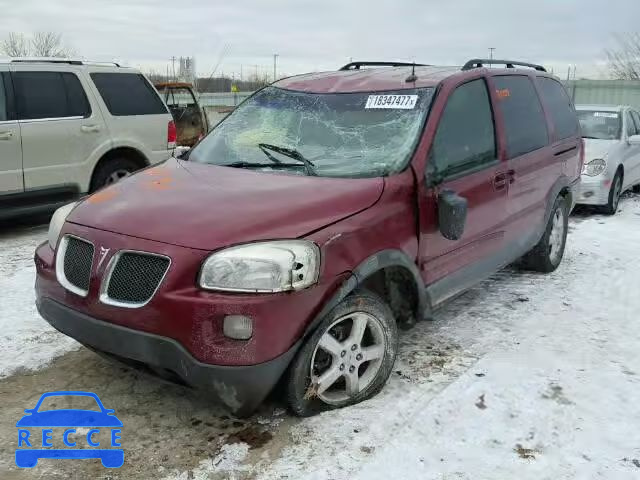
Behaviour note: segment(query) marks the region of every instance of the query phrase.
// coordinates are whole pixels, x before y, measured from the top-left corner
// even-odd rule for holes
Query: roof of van
[[[274,86],[292,90],[317,93],[336,93],[382,91],[389,91],[437,86],[443,80],[454,75],[470,76],[479,69],[484,69],[492,73],[503,72],[507,74],[517,73],[526,74],[548,75],[542,66],[522,62],[495,60],[499,64],[507,64],[508,68],[487,68],[489,61],[476,59],[468,61],[463,67],[457,66],[436,66],[391,62],[353,62],[336,71],[309,73],[285,78],[273,83]],[[534,67],[527,69],[514,68],[515,66]],[[375,68],[360,68],[362,66]]]

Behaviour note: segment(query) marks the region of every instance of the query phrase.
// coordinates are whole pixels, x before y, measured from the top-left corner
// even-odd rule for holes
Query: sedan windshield
[[[245,101],[190,152],[189,160],[200,163],[275,171],[287,170],[292,173],[337,177],[365,177],[382,176],[402,170],[406,165],[418,141],[433,94],[434,88],[426,88],[370,93],[337,93],[321,94],[300,92],[267,87]]]
[[[577,112],[582,131],[583,138],[610,140],[620,139],[621,129],[621,118],[619,113],[614,111],[604,111],[578,110]]]

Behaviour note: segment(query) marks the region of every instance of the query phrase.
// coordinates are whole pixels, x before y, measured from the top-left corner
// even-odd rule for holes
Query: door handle
[[[493,185],[495,190],[498,191],[503,189],[507,187],[507,185],[514,183],[515,179],[515,170],[507,170],[509,171],[497,173],[493,179]]]
[[[82,126],[81,127],[81,131],[85,133],[92,133],[99,132],[100,128],[100,126],[98,125],[84,125]]]
[[[3,131],[1,132],[0,133],[0,140],[11,140],[13,137],[14,133],[11,131]]]

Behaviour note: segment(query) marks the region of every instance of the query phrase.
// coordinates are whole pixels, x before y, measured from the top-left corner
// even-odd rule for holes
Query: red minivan
[[[471,60],[462,68],[356,61],[336,71],[285,78],[253,94],[185,156],[143,171],[56,212],[51,222],[48,241],[36,250],[38,311],[52,326],[98,352],[184,384],[202,388],[239,415],[248,415],[280,381],[292,411],[301,416],[360,402],[380,392],[390,373],[397,353],[398,329],[430,315],[434,308],[512,262],[537,271],[552,273],[563,259],[568,222],[581,172],[583,147],[577,117],[561,83],[540,66],[511,61],[490,61],[507,68],[485,68],[486,60]]]

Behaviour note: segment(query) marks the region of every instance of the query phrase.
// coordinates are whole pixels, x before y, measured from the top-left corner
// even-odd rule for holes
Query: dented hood
[[[172,159],[163,164],[140,172],[87,198],[74,209],[67,220],[73,223],[113,232],[190,248],[212,250],[233,244],[261,240],[299,237],[370,207],[380,198],[384,183],[382,178],[360,179],[337,179],[251,171],[244,169],[198,164]]]

